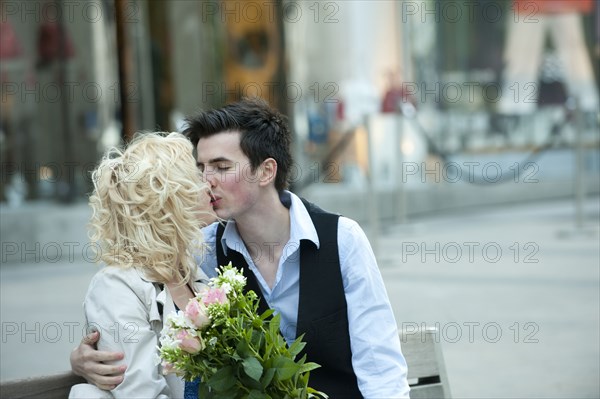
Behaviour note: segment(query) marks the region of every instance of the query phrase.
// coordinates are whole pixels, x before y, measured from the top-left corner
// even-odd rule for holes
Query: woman
[[[73,386],[70,398],[122,398],[159,398],[183,397],[184,382],[175,375],[164,376],[158,361],[158,340],[162,327],[163,316],[178,308],[184,309],[188,301],[200,287],[193,282],[202,278],[194,260],[195,249],[201,250],[201,238],[200,228],[204,223],[202,218],[210,219],[208,190],[202,182],[192,154],[193,147],[190,141],[178,133],[167,134],[150,133],[136,136],[124,151],[113,149],[106,154],[93,174],[94,191],[89,200],[93,213],[91,220],[91,240],[97,244],[101,259],[106,265],[91,281],[84,303],[85,314],[90,328],[100,331],[99,349],[124,352],[124,359],[118,363],[127,364],[123,382],[110,391],[103,391],[89,383]]]

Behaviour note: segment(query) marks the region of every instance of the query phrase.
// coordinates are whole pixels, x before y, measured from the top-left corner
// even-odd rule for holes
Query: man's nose
[[[203,179],[208,183],[211,188],[215,187],[216,185],[217,180],[215,172],[212,170],[205,170],[202,174]]]

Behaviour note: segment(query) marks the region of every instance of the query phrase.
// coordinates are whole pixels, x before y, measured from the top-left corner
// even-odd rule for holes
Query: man
[[[292,159],[290,153],[291,134],[282,116],[260,99],[245,99],[239,102],[189,118],[185,133],[197,147],[197,164],[211,188],[211,204],[217,216],[228,222],[224,224],[214,223],[203,230],[210,251],[198,264],[211,278],[215,273],[215,267],[230,262],[243,269],[248,279],[248,287],[258,293],[263,308],[271,307],[281,315],[281,331],[287,342],[293,342],[298,335],[305,334],[307,358],[323,366],[311,373],[310,385],[334,398],[393,398],[408,397],[407,369],[400,347],[396,322],[373,253],[366,237],[357,223],[347,218],[325,212],[286,190]],[[109,373],[121,373],[116,369],[96,362],[116,359],[118,355],[93,351],[89,342],[76,349],[71,356],[73,370],[98,385],[108,386],[120,382],[119,377],[105,377]]]

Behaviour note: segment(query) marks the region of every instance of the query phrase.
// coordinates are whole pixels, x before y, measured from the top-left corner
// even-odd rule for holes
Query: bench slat
[[[411,390],[410,394],[411,398],[450,398],[451,396],[442,353],[439,344],[436,340],[439,339],[439,331],[434,328],[428,328],[422,329],[420,328],[416,330],[406,330],[400,331],[400,339],[403,353],[405,357],[408,367],[408,378],[411,385]]]
[[[70,372],[67,372],[54,375],[30,378],[12,381],[2,382],[0,395],[4,398],[19,399],[32,399],[36,398],[43,399],[64,399],[68,396],[71,386],[77,384],[87,382],[81,377],[77,376]]]
[[[410,366],[408,369],[408,378],[411,379],[428,377],[441,375],[438,365],[438,361],[433,339],[430,333],[418,333],[407,335],[401,335],[401,344],[403,353],[407,362]]]
[[[444,388],[442,383],[437,383],[435,384],[427,385],[423,386],[419,386],[411,387],[410,394],[410,399],[424,399],[443,398],[447,398],[444,392]]]

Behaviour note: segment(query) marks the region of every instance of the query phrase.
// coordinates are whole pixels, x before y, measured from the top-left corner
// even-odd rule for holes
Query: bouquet
[[[270,310],[258,315],[258,297],[254,291],[243,292],[246,280],[241,271],[229,265],[217,269],[218,275],[210,280],[208,287],[191,299],[184,310],[168,315],[160,339],[160,356],[164,374],[175,373],[189,381],[200,378],[199,398],[268,398],[272,399],[326,397],[328,396],[308,386],[310,371],[321,366],[315,363],[306,362],[306,355],[296,361],[297,356],[305,346],[301,335],[289,347],[280,333],[280,316]]]

